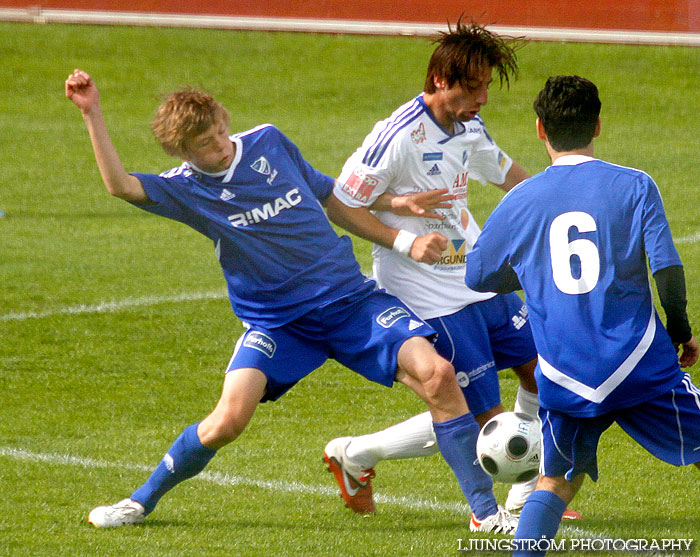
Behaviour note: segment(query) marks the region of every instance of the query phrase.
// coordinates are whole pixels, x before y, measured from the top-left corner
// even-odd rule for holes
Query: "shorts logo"
[[[405,309],[401,307],[394,307],[385,311],[376,318],[377,323],[386,329],[390,327],[399,320],[406,317],[410,318],[410,313]]]
[[[512,317],[512,321],[514,325],[517,330],[521,329],[527,322],[528,318],[528,312],[527,308],[524,304],[520,309],[518,314]]]
[[[274,340],[265,334],[258,332],[251,332],[246,338],[243,344],[244,347],[249,347],[259,351],[266,355],[268,358],[272,358],[276,350],[276,344]]]

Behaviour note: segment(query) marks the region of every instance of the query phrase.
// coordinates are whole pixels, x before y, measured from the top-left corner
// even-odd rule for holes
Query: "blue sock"
[[[537,541],[542,539],[553,540],[559,527],[563,513],[566,509],[566,503],[557,495],[551,492],[543,490],[536,490],[529,496],[522,510],[514,539],[519,540]],[[521,549],[513,553],[513,557],[528,557],[545,556],[545,551],[526,551],[528,541],[524,542]]]
[[[164,494],[179,483],[200,473],[217,452],[201,444],[197,434],[197,423],[187,427],[175,441],[162,460],[145,483],[132,494],[130,498],[142,504],[145,508],[147,514],[151,512]]]
[[[493,482],[490,476],[483,471],[478,462],[476,452],[476,442],[480,428],[470,412],[459,417],[443,422],[433,424],[439,448],[445,460],[452,469],[472,511],[479,521],[499,511],[497,503],[492,491]]]

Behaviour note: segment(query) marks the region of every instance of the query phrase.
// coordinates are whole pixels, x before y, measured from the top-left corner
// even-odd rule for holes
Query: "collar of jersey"
[[[466,126],[462,122],[456,121],[454,124],[455,130],[459,130],[453,134],[449,134],[439,123],[428,106],[425,102],[423,98],[423,93],[417,97],[417,100],[425,112],[438,129],[446,136],[446,140],[441,140],[440,143],[453,138],[454,137],[464,134],[466,130]]]
[[[232,135],[229,139],[233,142],[236,148],[234,159],[228,169],[217,173],[209,173],[202,170],[192,163],[188,161],[188,165],[197,172],[213,178],[221,178],[222,183],[229,183],[242,156],[242,142],[240,138]]]
[[[565,155],[556,159],[552,164],[552,166],[568,166],[580,164],[586,162],[592,161],[597,159],[592,157],[583,155]]]

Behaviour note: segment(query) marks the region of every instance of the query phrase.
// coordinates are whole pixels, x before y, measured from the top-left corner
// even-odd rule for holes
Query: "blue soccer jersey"
[[[230,137],[236,147],[235,159],[227,172],[215,177],[199,173],[189,162],[159,175],[135,173],[153,204],[139,205],[144,210],[185,223],[212,240],[226,280],[231,304],[236,315],[243,321],[268,327],[281,326],[323,304],[363,288],[373,287],[362,274],[353,254],[351,241],[347,236],[337,237],[321,204],[332,192],[334,180],[312,168],[303,158],[296,146],[274,126],[264,125]]]
[[[466,281],[474,289],[502,291],[514,288],[514,272],[524,290],[539,359],[536,373],[542,407],[577,416],[592,416],[645,402],[678,384],[682,377],[676,352],[654,309],[647,268],[647,258],[652,272],[682,263],[674,246],[658,188],[648,174],[587,157],[565,156],[541,173],[520,184],[508,193],[490,216],[472,252],[468,255]]]

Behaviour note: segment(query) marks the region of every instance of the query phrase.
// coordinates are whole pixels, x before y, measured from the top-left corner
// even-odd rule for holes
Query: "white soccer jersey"
[[[449,243],[439,262],[433,265],[416,262],[408,257],[378,245],[373,248],[375,277],[381,286],[404,301],[425,320],[454,313],[467,305],[493,297],[494,293],[477,293],[464,284],[466,258],[481,230],[468,209],[468,179],[502,184],[513,162],[491,139],[480,116],[466,123],[455,123],[455,135],[449,135],[436,121],[420,95],[397,109],[389,118],[376,124],[361,146],[346,162],[334,190],[336,197],[350,207],[370,206],[383,192],[400,195],[446,188],[456,196],[451,208],[439,210],[445,220],[400,216],[387,212],[379,212],[375,215],[388,226],[409,231],[419,236],[438,231],[448,239]]]

